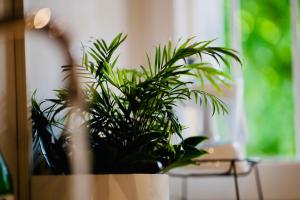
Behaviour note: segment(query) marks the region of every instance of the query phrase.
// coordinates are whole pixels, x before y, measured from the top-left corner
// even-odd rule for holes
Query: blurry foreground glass
[[[0,21],[0,31],[3,32],[14,33],[15,39],[22,38],[24,30],[35,30],[39,33],[42,33],[48,37],[50,36],[55,39],[62,50],[67,62],[70,66],[70,75],[66,83],[67,93],[68,91],[67,97],[72,104],[72,110],[71,108],[72,117],[68,118],[67,124],[70,130],[76,130],[72,142],[82,150],[86,148],[86,134],[82,134],[86,131],[78,127],[78,121],[82,118],[81,114],[78,110],[83,111],[85,107],[81,97],[81,93],[80,86],[74,71],[74,61],[69,50],[69,38],[64,31],[63,31],[51,21],[51,10],[48,8],[43,8],[23,19],[15,20],[8,20]],[[89,156],[85,155],[74,150],[73,155],[72,164],[73,168],[71,169],[73,173],[88,173],[90,163],[89,160]],[[10,176],[7,168],[3,159],[0,154],[0,195],[5,194],[11,194],[12,190]],[[76,183],[81,181],[74,181],[73,184],[75,197],[82,200],[81,195],[76,193],[76,191],[80,192],[83,196],[88,191],[89,185],[89,181],[87,180],[85,185],[78,190]],[[29,159],[29,155],[25,155]]]

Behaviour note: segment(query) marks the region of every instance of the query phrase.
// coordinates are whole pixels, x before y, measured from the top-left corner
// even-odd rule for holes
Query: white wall
[[[100,37],[106,40],[111,40],[116,35],[121,32],[128,34],[127,40],[120,51],[121,55],[119,62],[121,67],[135,67],[146,63],[145,54],[154,50],[154,46],[160,43],[165,43],[169,40],[177,41],[177,39],[183,37],[198,36],[197,39],[202,40],[206,40],[218,38],[215,44],[223,44],[223,12],[222,1],[218,0],[192,0],[187,3],[180,0],[109,0],[91,0],[87,1],[79,0],[65,0],[61,1],[47,0],[24,0],[25,13],[45,7],[51,8],[54,20],[63,26],[64,29],[70,34],[72,41],[72,51],[76,57],[80,60],[81,48],[81,43],[87,44],[91,37],[99,38]],[[29,33],[26,39],[26,58],[28,70],[29,82],[32,90],[36,88],[41,92],[41,96],[47,96],[51,89],[61,85],[61,79],[60,66],[65,64],[60,52],[56,49],[55,45],[37,35]]]
[[[120,32],[128,35],[127,40],[119,52],[121,56],[119,60],[120,67],[136,67],[142,64],[146,63],[146,51],[152,51],[155,44],[165,42],[173,37],[173,0],[168,0],[164,1],[156,0],[149,1],[145,0],[112,0],[108,1],[102,0],[92,0],[88,1],[76,0],[55,1],[51,0],[25,0],[25,11],[28,12],[39,8],[48,7],[52,9],[54,20],[63,25],[63,27],[70,35],[72,42],[72,51],[80,63],[81,47],[81,43],[88,44],[91,37],[97,38],[101,37],[109,41]],[[49,92],[54,88],[61,86],[62,76],[60,66],[64,64],[64,59],[53,43],[50,43],[46,38],[42,38],[34,33],[28,33],[26,40],[26,59],[28,70],[29,83],[31,90],[38,89],[39,96],[44,97],[49,97]]]

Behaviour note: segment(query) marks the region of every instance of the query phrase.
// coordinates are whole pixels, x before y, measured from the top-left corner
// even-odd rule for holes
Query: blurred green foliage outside
[[[246,112],[249,133],[249,137],[247,149],[249,155],[254,155],[267,156],[271,155],[282,156],[291,156],[295,155],[294,116],[292,78],[291,28],[290,9],[290,5],[289,0],[274,0],[270,1],[254,0],[241,0],[242,43],[243,59],[244,65],[243,69],[245,82],[244,105]]]

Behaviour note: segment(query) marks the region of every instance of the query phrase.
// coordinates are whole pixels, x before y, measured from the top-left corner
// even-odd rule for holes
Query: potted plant
[[[193,159],[205,154],[205,150],[198,149],[197,145],[207,138],[200,136],[183,138],[182,131],[184,127],[179,121],[174,109],[178,103],[193,99],[201,105],[212,107],[212,113],[226,113],[227,109],[225,104],[216,96],[204,90],[204,82],[210,82],[218,91],[220,83],[226,85],[231,78],[220,64],[224,64],[229,67],[227,57],[231,57],[238,62],[240,61],[235,51],[227,48],[210,46],[213,41],[196,42],[192,37],[183,42],[179,41],[174,47],[170,41],[164,46],[156,46],[154,61],[147,55],[147,66],[141,66],[137,68],[124,69],[116,67],[118,58],[115,54],[118,47],[125,41],[126,37],[119,33],[109,45],[102,39],[94,40],[90,47],[83,49],[83,55],[82,64],[75,67],[83,83],[83,96],[87,107],[84,113],[85,120],[82,124],[88,131],[89,152],[92,157],[92,174],[158,174],[165,173],[171,169],[193,163]],[[69,142],[72,138],[72,133],[69,133],[64,124],[71,106],[66,89],[56,89],[56,98],[44,100],[40,102],[36,99],[35,92],[32,98],[32,107],[34,170],[34,174],[46,174],[67,175],[71,173],[69,161],[72,157],[72,147],[69,146]],[[210,57],[220,65],[215,67],[212,63],[203,61],[204,56]],[[193,56],[199,57],[198,62],[191,63],[186,60]],[[62,66],[67,79],[70,66]],[[172,138],[176,137],[176,143]]]

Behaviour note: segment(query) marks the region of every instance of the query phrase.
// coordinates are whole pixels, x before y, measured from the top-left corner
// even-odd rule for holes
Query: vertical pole
[[[18,166],[18,199],[23,200],[30,200],[30,175],[31,177],[30,160],[31,138],[31,134],[29,134],[31,125],[30,125],[28,120],[29,112],[28,114],[27,93],[26,71],[25,64],[25,42],[24,38],[25,34],[25,30],[20,28],[19,32],[20,30],[21,38],[20,36],[14,39],[14,53],[16,89],[15,88],[16,96],[16,106],[17,114],[16,112],[17,132],[17,144]],[[13,0],[13,15],[14,19],[18,19],[23,18],[24,14],[23,4],[23,0]]]
[[[294,92],[295,118],[295,130],[296,154],[299,159],[300,157],[300,104],[299,106],[300,98],[300,59],[299,38],[299,34],[298,19],[299,15],[298,6],[298,0],[291,0],[291,14],[292,36],[292,66],[293,86]]]
[[[28,114],[27,84],[26,79],[25,56],[25,42],[24,38],[25,34],[23,29],[22,32],[17,34],[22,34],[23,37],[19,37],[14,40],[14,53],[15,63],[16,97],[16,102],[17,116],[16,120],[17,124],[17,144],[18,166],[18,199],[23,200],[30,200],[30,182],[31,170],[30,166],[31,154],[30,150],[31,148],[31,137],[30,130],[31,125],[28,119],[29,113]],[[14,0],[14,18],[18,19],[23,17],[23,0]]]
[[[236,164],[235,160],[233,160],[232,159],[231,164],[233,167],[234,185],[235,183],[236,198],[238,200],[240,200],[239,188],[238,183],[238,177],[237,173]]]

